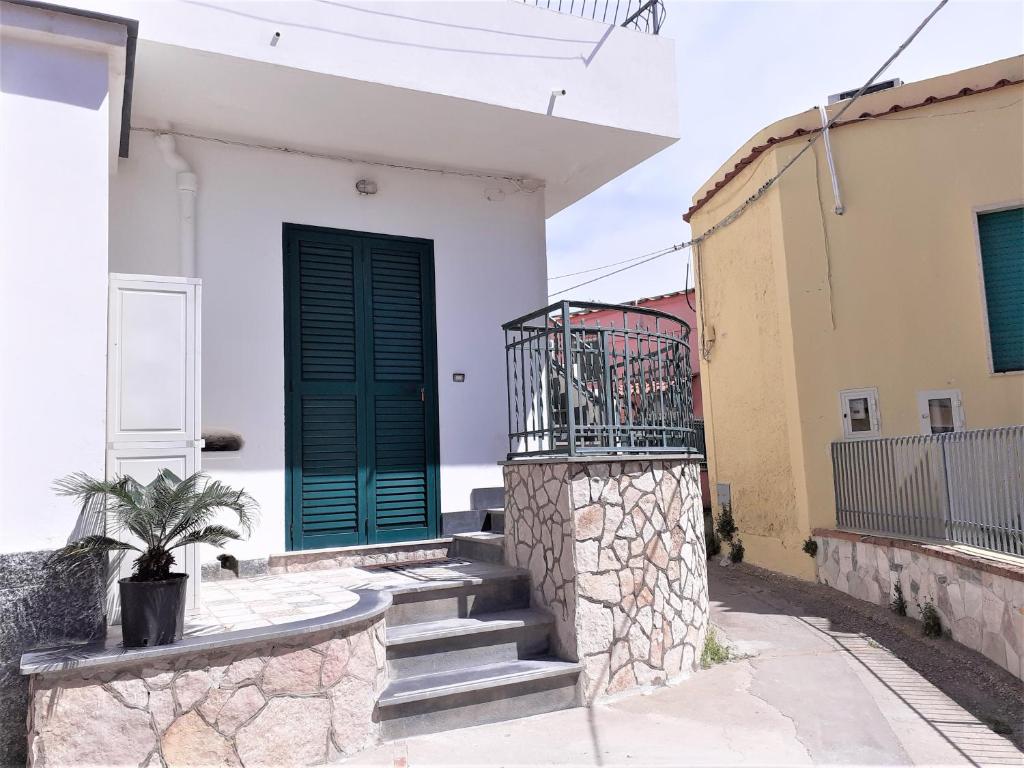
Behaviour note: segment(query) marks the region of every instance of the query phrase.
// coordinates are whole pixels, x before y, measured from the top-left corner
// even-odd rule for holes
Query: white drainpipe
[[[197,177],[185,159],[177,152],[175,138],[170,134],[157,134],[155,138],[167,165],[176,172],[176,179],[178,194],[179,224],[179,247],[180,269],[184,277],[197,277],[195,213],[198,187]]]

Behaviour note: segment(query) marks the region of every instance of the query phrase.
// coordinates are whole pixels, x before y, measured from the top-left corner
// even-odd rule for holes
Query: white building
[[[161,465],[183,473],[199,468],[255,497],[263,511],[256,531],[228,551],[257,572],[277,552],[437,539],[445,530],[443,516],[472,508],[474,490],[501,486],[509,425],[502,323],[546,305],[545,219],[676,141],[677,115],[672,41],[656,34],[658,4],[625,4],[606,23],[513,0],[396,3],[79,0],[56,4],[11,0],[0,5],[0,472],[0,764],[23,760],[27,681],[17,670],[21,651],[102,631],[101,577],[58,585],[42,570],[46,555],[82,529],[72,502],[53,494],[52,481],[75,471],[99,476],[129,473],[146,482]],[[225,431],[241,436],[240,450],[214,452],[200,447]],[[201,562],[216,565],[214,549],[181,557],[197,585]]]
[[[111,273],[198,278],[202,286],[196,433],[224,429],[242,436],[242,450],[201,454],[202,469],[256,497],[263,512],[253,537],[229,550],[243,561],[293,549],[438,537],[443,513],[469,509],[472,490],[500,485],[507,431],[502,322],[546,304],[545,219],[675,141],[678,120],[671,39],[510,0],[458,3],[204,2],[80,0],[65,7],[29,2],[2,2],[2,99],[0,103],[2,379],[0,489],[0,553],[49,550],[65,543],[75,522],[75,509],[50,490],[53,479],[78,470],[98,475],[134,466],[118,459],[121,412],[108,377],[108,277]],[[334,488],[328,515],[303,502],[301,402],[318,394],[338,406],[326,441],[342,460],[392,470],[393,482]],[[313,276],[334,281],[346,300],[322,302],[302,288],[299,261]],[[173,384],[169,420],[188,420],[188,386]],[[317,272],[317,247],[345,256],[342,271]],[[298,319],[297,301],[324,310],[323,325]],[[371,355],[377,374],[359,379],[357,355]],[[377,193],[359,194],[361,179]]]

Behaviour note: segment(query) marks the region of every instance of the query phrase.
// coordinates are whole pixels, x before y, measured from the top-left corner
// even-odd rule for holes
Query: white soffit
[[[676,138],[577,121],[458,98],[307,71],[139,39],[133,105],[134,126],[172,125],[176,130],[317,152],[341,154],[372,160],[389,159],[447,169],[466,170],[544,180],[547,216],[551,216],[674,142]]]

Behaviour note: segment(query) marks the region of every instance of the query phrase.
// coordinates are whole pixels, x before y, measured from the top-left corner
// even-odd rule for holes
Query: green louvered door
[[[437,423],[432,252],[429,242],[291,225],[285,225],[285,298],[287,401],[286,418],[288,477],[288,543],[292,550],[423,539],[437,535]]]

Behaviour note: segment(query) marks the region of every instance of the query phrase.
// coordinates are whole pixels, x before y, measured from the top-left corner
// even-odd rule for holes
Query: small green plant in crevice
[[[707,669],[716,664],[723,663],[731,659],[731,653],[729,647],[720,641],[714,628],[709,626],[707,633],[704,647],[702,651],[700,662],[702,668]]]
[[[723,504],[721,512],[715,526],[715,531],[722,541],[731,542],[738,529],[735,523],[731,510],[731,504]]]
[[[890,605],[891,610],[899,616],[906,616],[908,605],[904,596],[901,583],[896,580],[893,590],[893,596]]]
[[[737,535],[738,529],[735,523],[731,509],[731,504],[722,504],[722,510],[716,522],[715,529],[716,536],[719,540],[718,552],[721,548],[721,543],[727,542],[729,546],[729,560],[733,563],[742,562],[745,551],[741,540]]]
[[[730,549],[729,558],[732,563],[741,563],[744,557],[745,551],[742,541],[738,536],[735,539],[730,541]]]
[[[818,550],[818,542],[812,537],[808,537],[803,544],[802,550],[812,558],[816,557]]]
[[[920,612],[922,623],[922,631],[925,636],[938,638],[943,636],[943,629],[940,615],[934,604],[930,599],[926,598],[923,603],[918,603],[918,607]]]
[[[716,533],[712,533],[706,542],[706,554],[708,559],[718,556],[721,551],[721,540]]]

